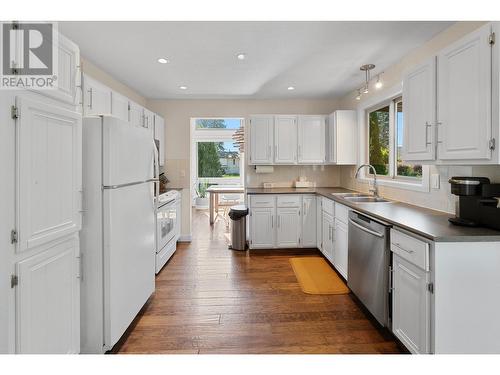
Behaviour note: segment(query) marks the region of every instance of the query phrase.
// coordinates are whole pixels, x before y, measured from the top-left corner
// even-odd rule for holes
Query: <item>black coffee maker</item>
[[[491,184],[489,179],[485,177],[453,177],[448,181],[451,185],[451,193],[459,197],[456,207],[456,216],[448,220],[453,224],[457,225],[474,227],[479,226],[500,230],[500,184]]]

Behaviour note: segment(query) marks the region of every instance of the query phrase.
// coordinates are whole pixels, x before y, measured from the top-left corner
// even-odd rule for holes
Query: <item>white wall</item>
[[[483,176],[488,177],[494,182],[500,182],[500,166],[481,166],[477,167],[465,166],[430,166],[430,174],[440,174],[440,189],[432,189],[428,192],[420,192],[405,190],[387,186],[380,186],[380,192],[383,196],[416,205],[453,213],[455,209],[455,196],[451,195],[448,179],[452,176]],[[372,90],[368,95],[363,95],[361,101],[354,100],[358,92],[353,92],[340,99],[339,107],[343,109],[354,109],[358,106],[369,101],[376,95],[383,95],[383,92],[401,83],[404,71],[409,68],[436,54],[439,50],[470,32],[485,24],[485,22],[458,22],[453,25],[423,45],[417,48],[404,57],[396,64],[385,70],[382,79],[384,83],[384,88],[380,90]],[[367,192],[368,188],[367,183],[361,183],[354,179],[355,167],[341,167],[340,182],[343,187]]]
[[[182,189],[183,205],[182,236],[187,236],[191,234],[190,179],[190,119],[197,117],[238,117],[247,118],[252,114],[328,114],[337,109],[337,102],[333,100],[294,100],[147,100],[147,107],[165,118],[166,138],[166,160],[165,169],[170,182],[169,186]],[[247,186],[259,186],[262,181],[293,181],[301,174],[306,174],[311,180],[315,178],[320,179],[322,184],[335,185],[340,182],[337,167],[327,167],[327,173],[313,171],[303,167],[292,166],[288,167],[278,167],[273,175],[256,175],[252,168],[247,167]]]

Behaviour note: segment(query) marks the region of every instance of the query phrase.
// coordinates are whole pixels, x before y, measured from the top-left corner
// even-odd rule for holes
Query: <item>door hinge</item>
[[[427,289],[430,293],[434,293],[434,284],[432,283],[428,283],[427,285]]]
[[[18,285],[19,281],[19,279],[17,275],[11,275],[11,288],[13,288]]]
[[[16,244],[18,241],[18,232],[15,230],[11,230],[11,234],[10,238],[11,240],[11,244]]]
[[[495,33],[493,32],[489,35],[488,42],[490,45],[494,45],[495,43]]]
[[[493,138],[489,140],[489,149],[491,150],[495,150],[496,146],[496,142],[495,138]]]
[[[19,114],[18,107],[13,105],[12,107],[11,105],[11,118],[13,119],[17,119],[19,118]]]

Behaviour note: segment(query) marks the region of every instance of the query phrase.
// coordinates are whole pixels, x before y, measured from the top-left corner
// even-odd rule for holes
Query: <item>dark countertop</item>
[[[359,212],[422,236],[431,240],[438,242],[485,242],[500,241],[500,231],[486,228],[474,228],[457,226],[449,223],[448,219],[451,215],[443,212],[395,201],[388,203],[356,203],[349,201],[338,195],[334,195],[331,193],[349,193],[354,191],[338,187],[330,188],[273,188],[269,189],[259,188],[249,188],[245,190],[246,194],[314,194],[326,197],[345,205]]]

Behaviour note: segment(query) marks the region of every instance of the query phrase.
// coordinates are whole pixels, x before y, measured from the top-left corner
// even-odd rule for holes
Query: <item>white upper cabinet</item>
[[[297,164],[297,116],[288,116],[280,115],[275,117],[275,133],[274,160],[275,164]]]
[[[139,127],[144,127],[144,108],[138,104],[132,101],[129,101],[129,121],[131,125]]]
[[[159,142],[159,165],[163,167],[165,160],[165,123],[164,119],[160,116],[155,114],[154,119],[154,139],[158,140]]]
[[[83,112],[85,116],[94,115],[107,115],[111,114],[111,104],[112,90],[108,87],[102,84],[98,81],[93,79],[87,75],[84,74],[83,79],[83,89],[84,95],[83,108],[84,108]]]
[[[252,116],[250,119],[250,164],[272,164],[274,159],[274,140],[273,142],[274,134],[274,116]]]
[[[492,54],[492,46],[489,39],[491,34],[491,25],[489,24],[469,34],[441,51],[438,56],[438,158],[444,160],[467,160],[490,159],[491,155],[490,144],[492,127],[491,118]]]
[[[298,164],[323,164],[325,161],[325,117],[317,115],[302,115],[298,117]]]
[[[16,159],[17,191],[16,198],[17,204],[18,238],[17,251],[21,252],[41,245],[80,230],[81,224],[81,207],[82,193],[81,176],[82,172],[81,163],[82,123],[81,114],[45,102],[49,100],[42,97],[36,101],[19,96],[15,99],[19,114],[16,120],[17,155]]]
[[[356,111],[352,110],[339,110],[329,115],[328,119],[327,134],[327,148],[326,152],[327,156],[327,162],[329,163],[341,165],[353,165],[357,163],[357,143],[358,139],[357,134],[357,118]]]
[[[111,111],[112,115],[124,121],[129,122],[129,102],[128,98],[114,91],[111,94],[112,101],[111,102]]]
[[[151,131],[151,134],[155,133],[154,132],[154,113],[146,109],[144,109],[144,117],[143,126]]]
[[[435,139],[434,135],[435,131],[436,111],[436,57],[430,59],[406,73],[403,79],[403,83],[404,139],[402,151],[402,158],[405,160],[435,160]]]

